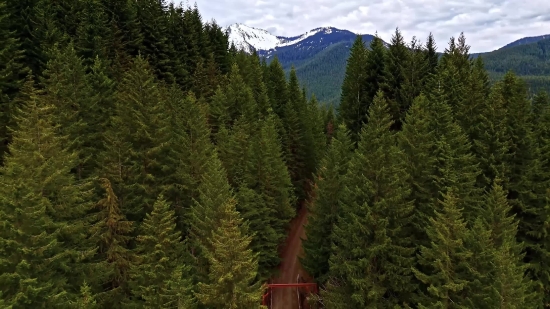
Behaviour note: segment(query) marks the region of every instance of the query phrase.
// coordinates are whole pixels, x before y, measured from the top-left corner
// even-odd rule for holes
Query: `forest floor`
[[[304,203],[299,211],[298,215],[291,222],[288,237],[281,251],[281,255],[282,261],[279,267],[279,272],[278,277],[274,278],[273,283],[296,283],[299,276],[305,279],[309,277],[302,267],[299,258],[303,254],[302,243],[302,239],[305,238],[305,231],[304,226],[307,221],[307,207]],[[296,288],[278,288],[273,290],[272,299],[272,305],[271,309],[299,309],[298,297]]]

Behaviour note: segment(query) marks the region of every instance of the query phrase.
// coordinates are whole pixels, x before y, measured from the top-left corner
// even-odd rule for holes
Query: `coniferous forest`
[[[550,157],[550,97],[543,92],[531,99],[524,82],[510,72],[492,86],[481,56],[472,61],[464,36],[450,40],[440,60],[434,40],[405,42],[398,29],[387,49],[377,37],[368,48],[358,36],[348,60],[339,108],[332,110],[307,97],[293,69],[287,79],[282,66],[236,50],[216,21],[205,22],[197,7],[170,4],[164,0],[0,0],[0,308],[259,308],[266,281],[275,274],[289,223],[303,204],[309,211],[302,265],[321,287],[320,294],[311,296],[323,308],[542,308],[550,306]]]

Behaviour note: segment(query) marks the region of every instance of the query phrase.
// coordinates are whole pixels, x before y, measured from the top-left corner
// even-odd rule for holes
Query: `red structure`
[[[305,292],[310,294],[313,293],[318,293],[318,288],[316,283],[292,283],[288,284],[268,284],[267,286],[267,290],[262,299],[262,305],[270,306],[269,299],[272,293],[272,289],[279,288],[298,288],[301,290],[305,290]]]

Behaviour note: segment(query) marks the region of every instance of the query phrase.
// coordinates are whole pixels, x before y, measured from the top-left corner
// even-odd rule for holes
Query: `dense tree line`
[[[288,48],[275,52],[288,74],[292,65],[295,66],[299,78],[304,84],[308,85],[309,95],[315,94],[322,103],[338,105],[340,99],[341,89],[345,75],[345,64],[350,54],[350,48],[353,42],[341,41],[328,46],[320,45],[323,50],[308,49],[308,53],[313,50],[315,54],[306,54],[299,48],[293,50]],[[488,71],[491,84],[493,84],[502,78],[507,72],[511,70],[527,83],[530,95],[533,96],[542,91],[550,92],[550,72],[549,61],[550,39],[545,39],[535,42],[528,42],[522,45],[509,46],[490,52],[471,54],[472,58],[482,57],[484,61],[486,70]],[[409,49],[413,50],[419,45],[415,39],[407,44]],[[364,40],[368,47],[369,41]]]
[[[0,0],[0,137],[2,141],[0,175],[0,297],[3,308],[259,308],[264,284],[279,264],[278,248],[297,209],[308,196],[309,186],[328,140],[325,128],[332,115],[314,100],[308,100],[293,70],[288,78],[278,62],[268,65],[258,57],[230,48],[226,33],[213,21],[204,23],[197,7],[176,6],[163,0],[94,0],[62,1],[42,0],[14,1]]]
[[[304,246],[303,266],[322,287],[317,302],[328,308],[544,308],[550,306],[548,210],[550,179],[548,172],[548,151],[550,99],[544,91],[531,98],[526,83],[510,71],[492,85],[481,58],[472,59],[464,35],[451,39],[443,55],[439,58],[432,35],[424,45],[414,39],[408,45],[397,29],[388,48],[384,48],[377,37],[367,48],[359,36],[354,44],[348,61],[335,130],[316,174]]]

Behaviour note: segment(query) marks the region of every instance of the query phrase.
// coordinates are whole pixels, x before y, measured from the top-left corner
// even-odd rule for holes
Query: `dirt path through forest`
[[[287,240],[281,254],[282,261],[279,267],[280,275],[272,281],[275,283],[296,283],[298,275],[307,278],[307,275],[303,269],[298,258],[303,254],[302,243],[302,238],[305,238],[305,231],[304,226],[307,221],[307,208],[304,204],[300,210],[297,217],[292,220]],[[298,309],[299,307],[296,288],[273,289],[272,299],[273,309]]]

